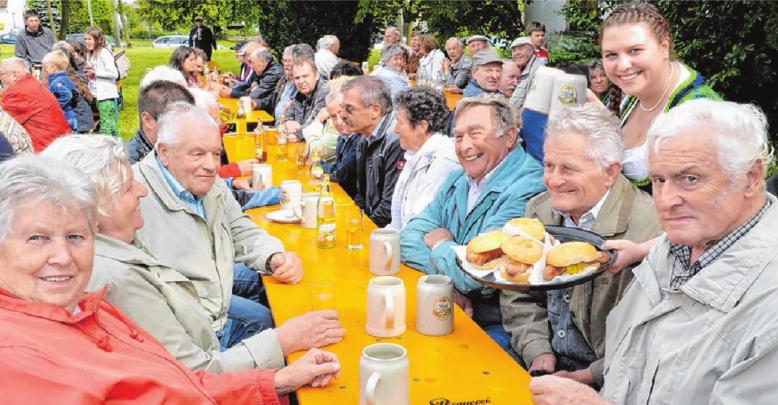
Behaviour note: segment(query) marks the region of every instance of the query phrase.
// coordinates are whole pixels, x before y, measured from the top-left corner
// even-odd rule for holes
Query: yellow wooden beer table
[[[322,280],[334,280],[335,305],[347,334],[342,342],[323,348],[338,355],[342,366],[340,377],[323,388],[301,388],[297,393],[300,404],[357,404],[359,393],[359,361],[364,346],[381,341],[401,344],[407,351],[410,364],[410,404],[532,404],[528,387],[530,376],[517,364],[458,307],[454,307],[454,333],[445,336],[435,337],[421,335],[415,329],[417,280],[424,274],[404,265],[396,276],[404,281],[406,292],[406,332],[399,337],[378,339],[365,332],[367,284],[372,275],[368,272],[369,232],[376,227],[366,216],[362,239],[363,249],[350,251],[346,247],[346,210],[358,210],[348,195],[336,184],[331,185],[337,208],[336,246],[330,250],[317,248],[317,229],[304,229],[298,224],[279,224],[266,219],[266,213],[279,209],[278,205],[247,211],[252,219],[271,234],[281,239],[288,251],[296,252],[303,261],[304,277],[299,285],[284,285],[269,277],[263,279],[276,323],[280,324],[290,318],[314,309],[312,285]],[[268,162],[272,165],[273,184],[278,186],[282,180],[299,179],[305,191],[317,191],[305,169],[298,170],[295,161],[297,144],[289,144],[287,162],[278,162],[276,145],[267,145]],[[225,136],[225,148],[231,160],[250,157],[253,144],[251,135]],[[295,352],[288,360],[293,361],[303,354]]]
[[[230,109],[233,113],[231,118],[226,122],[229,124],[234,124],[238,127],[238,131],[245,131],[247,123],[268,123],[274,121],[274,117],[265,111],[263,110],[253,110],[248,113],[245,118],[237,118],[236,115],[238,99],[236,98],[229,98],[219,97],[218,101],[221,105]]]

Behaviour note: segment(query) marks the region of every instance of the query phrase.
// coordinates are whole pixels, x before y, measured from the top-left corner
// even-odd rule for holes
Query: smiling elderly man
[[[282,283],[297,284],[302,278],[302,263],[295,253],[284,252],[282,243],[257,226],[244,214],[223,181],[217,178],[220,164],[221,142],[217,125],[204,111],[185,103],[174,103],[160,119],[156,150],[133,167],[136,179],[149,190],[149,195],[139,205],[146,223],[136,236],[156,258],[188,277],[194,284],[201,303],[211,317],[213,328],[225,348],[269,326],[267,309],[258,303],[262,288],[256,272],[271,275]],[[315,325],[310,323],[288,336],[295,340]],[[235,262],[245,263],[253,272],[241,266],[234,267]],[[286,344],[279,332],[278,338],[281,348]]]
[[[517,85],[510,99],[510,104],[517,108],[523,106],[528,90],[535,73],[539,67],[543,65],[535,56],[535,49],[529,37],[519,37],[514,40],[511,45],[512,59],[521,70]]]
[[[634,186],[621,174],[622,136],[617,119],[606,110],[588,104],[563,110],[547,125],[544,160],[544,183],[548,191],[532,199],[527,205],[525,216],[538,218],[545,224],[583,229],[597,233],[607,239],[628,239],[639,244],[660,234],[660,230],[651,197]],[[587,384],[601,386],[602,378],[606,316],[619,300],[632,278],[631,271],[626,270],[614,275],[608,274],[586,283],[567,289],[530,294],[502,291],[501,306],[504,327],[512,336],[512,347],[522,358],[530,371],[554,372]]]
[[[498,87],[500,82],[503,66],[503,62],[497,53],[491,49],[484,49],[476,54],[472,59],[471,78],[470,82],[465,88],[463,92],[463,97],[473,97],[485,93],[499,93]]]
[[[329,90],[320,78],[320,74],[315,65],[314,60],[306,58],[293,62],[292,69],[293,82],[297,89],[297,93],[291,98],[291,103],[286,113],[287,121],[279,128],[282,133],[287,135],[290,142],[297,142],[303,138],[302,129],[312,123],[319,112],[325,105],[325,98]]]
[[[457,264],[453,246],[463,245],[480,233],[500,228],[510,219],[523,216],[526,203],[534,195],[543,191],[541,166],[518,145],[516,124],[504,97],[497,95],[484,95],[460,101],[454,114],[455,151],[463,170],[455,170],[442,185],[431,203],[417,216],[409,221],[401,233],[401,254],[403,263],[429,274],[441,273],[451,277],[457,290],[470,299],[457,294],[457,302],[470,313],[475,321],[506,350],[510,351],[509,335],[503,330],[499,306],[499,295],[492,289],[485,288],[461,270]]]
[[[634,279],[619,303],[608,316],[606,330],[603,399],[592,389],[569,379],[552,376],[539,377],[530,383],[535,404],[603,404],[609,401],[618,404],[731,404],[778,403],[778,389],[773,382],[778,363],[778,318],[774,315],[778,302],[778,206],[775,198],[765,193],[764,175],[771,158],[765,115],[753,106],[707,100],[692,100],[656,118],[647,135],[649,172],[653,187],[653,196],[661,227],[665,232],[641,265],[633,270]]]

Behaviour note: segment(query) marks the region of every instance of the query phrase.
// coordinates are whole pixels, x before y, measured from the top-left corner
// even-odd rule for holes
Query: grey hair
[[[657,153],[664,142],[688,130],[700,130],[707,127],[713,128],[709,134],[715,141],[718,147],[718,160],[730,180],[734,180],[744,175],[759,160],[766,169],[773,161],[773,151],[768,136],[768,126],[766,117],[760,108],[755,105],[705,99],[696,99],[684,103],[657,117],[647,132],[647,145]]]
[[[464,48],[464,44],[461,39],[460,39],[456,37],[451,37],[446,40],[445,44],[447,44],[453,40],[454,41],[459,45],[459,47],[463,49]],[[445,48],[445,45],[444,46]]]
[[[385,31],[387,30],[394,33],[400,38],[401,38],[401,34],[399,29],[397,27],[393,26],[387,26],[385,30]]]
[[[329,50],[331,46],[340,41],[339,40],[335,35],[323,35],[317,42],[316,49],[319,50],[325,49]]]
[[[17,68],[26,73],[30,73],[30,64],[24,59],[15,56],[2,60],[2,66],[12,66]]]
[[[282,54],[282,57],[287,55],[291,58],[292,57],[295,45],[290,45],[286,47],[285,47]]]
[[[251,53],[250,57],[254,59],[261,60],[269,62],[273,59],[272,54],[265,48],[258,48]]]
[[[392,110],[393,106],[389,88],[378,78],[371,76],[358,76],[345,83],[341,88],[341,92],[345,93],[352,89],[358,89],[361,101],[364,106],[375,105],[379,106],[382,114],[386,114]]]
[[[50,203],[63,210],[68,209],[77,209],[85,216],[93,235],[95,231],[96,197],[94,183],[85,175],[75,168],[62,162],[37,156],[21,156],[6,161],[0,165],[0,231],[0,244],[4,241],[10,230],[14,220],[15,215],[20,208],[45,203]]]
[[[162,65],[154,68],[144,75],[140,83],[140,87],[139,91],[141,91],[154,82],[159,81],[170,81],[181,85],[186,88],[188,85],[182,73],[177,69],[172,68],[166,65]]]
[[[118,138],[108,136],[80,135],[73,135],[58,138],[43,151],[40,155],[47,158],[63,162],[71,165],[91,178],[94,184],[97,200],[97,209],[99,213],[106,214],[100,210],[103,204],[119,197],[124,184],[132,178],[129,168],[127,149]]]
[[[510,106],[507,99],[500,94],[488,93],[483,93],[475,97],[471,97],[463,98],[457,102],[456,108],[453,114],[453,122],[456,123],[457,117],[462,113],[476,106],[489,106],[491,109],[491,118],[496,130],[496,137],[502,137],[511,128],[520,128],[520,118],[516,109]]]
[[[390,45],[382,48],[381,55],[381,65],[385,66],[389,61],[392,58],[398,55],[403,55],[407,60],[408,55],[408,51],[403,45],[396,44]]]
[[[553,118],[549,120],[546,129],[546,143],[551,139],[558,139],[563,143],[566,133],[574,132],[586,137],[589,146],[585,152],[587,157],[597,162],[601,169],[605,169],[615,162],[621,162],[623,153],[623,137],[618,119],[608,111],[590,104],[584,104],[580,106],[574,106],[563,109]]]
[[[198,88],[192,88],[188,91],[193,95],[195,102],[195,106],[207,112],[212,108],[220,106],[216,97],[211,93],[205,90]]]
[[[342,97],[342,93],[339,89],[334,91],[330,91],[325,97],[325,105],[327,105],[333,102],[339,98],[340,97]]]
[[[157,144],[175,145],[180,142],[180,135],[178,128],[180,122],[190,120],[198,120],[210,126],[217,132],[219,128],[217,124],[204,110],[186,102],[176,102],[169,105],[158,120],[159,127],[157,137]]]
[[[305,59],[314,60],[315,58],[315,53],[312,47],[305,43],[301,43],[293,45],[292,56],[293,64],[301,60],[307,60]]]

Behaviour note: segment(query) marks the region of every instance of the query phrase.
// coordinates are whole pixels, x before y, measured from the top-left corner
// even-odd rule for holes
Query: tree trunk
[[[46,0],[48,12],[49,27],[52,31],[53,32],[55,31],[54,26],[54,21],[52,10],[51,0]]]
[[[64,40],[67,34],[69,29],[70,9],[70,0],[60,0],[61,12],[61,24],[59,34],[59,39]]]
[[[122,0],[117,0],[117,7],[120,18],[122,22],[123,28],[123,36],[128,48],[131,48],[131,44],[129,34],[129,29],[126,17],[124,13]]]

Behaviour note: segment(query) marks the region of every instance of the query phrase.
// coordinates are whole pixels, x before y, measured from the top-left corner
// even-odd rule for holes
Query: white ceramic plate
[[[266,218],[275,222],[284,223],[299,223],[300,219],[293,214],[291,210],[278,210],[268,213],[266,216]]]

